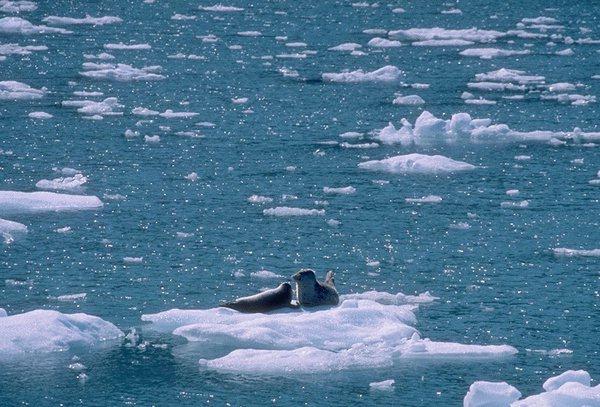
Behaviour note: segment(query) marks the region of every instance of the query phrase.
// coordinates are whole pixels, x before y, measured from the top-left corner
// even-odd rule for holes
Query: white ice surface
[[[279,312],[267,314],[243,314],[227,308],[218,308],[203,310],[173,310],[142,316],[142,320],[152,322],[152,328],[161,331],[172,332],[192,342],[202,342],[204,347],[225,345],[233,350],[225,356],[199,361],[205,368],[254,374],[269,373],[273,374],[326,372],[360,368],[379,368],[389,366],[402,359],[429,359],[452,358],[460,359],[505,357],[516,353],[515,349],[506,345],[492,346],[470,345],[421,339],[415,327],[417,303],[430,301],[432,297],[428,294],[417,296],[372,292],[343,296],[338,307]]]
[[[319,209],[309,209],[293,207],[276,207],[274,208],[264,209],[263,214],[270,216],[282,217],[297,216],[322,216],[325,214],[325,210]]]
[[[36,310],[27,313],[12,315],[0,318],[0,357],[9,357],[26,353],[65,351],[75,346],[97,346],[106,341],[120,338],[123,334],[118,328],[111,323],[94,316],[81,313],[75,314],[65,314],[51,310]]]
[[[412,154],[395,156],[381,160],[373,160],[359,163],[358,167],[367,170],[389,172],[395,174],[441,174],[472,170],[476,168],[475,166],[465,162],[459,161],[440,155],[427,155],[414,153]]]
[[[349,71],[338,73],[323,73],[322,76],[323,80],[329,82],[353,83],[376,82],[394,82],[398,81],[402,75],[402,71],[394,66],[388,65],[374,71],[366,72],[361,69],[353,71]]]
[[[39,99],[43,97],[46,93],[46,89],[35,89],[24,83],[16,81],[0,81],[0,100],[26,100]]]
[[[34,34],[52,34],[50,33],[69,34],[73,32],[60,28],[50,27],[42,25],[35,25],[25,19],[18,17],[5,17],[0,19],[0,33],[9,34],[23,34],[27,35]]]
[[[65,211],[88,210],[101,208],[103,205],[99,198],[95,196],[75,195],[71,195],[48,192],[30,192],[8,191],[0,191],[0,214],[9,214],[30,213],[52,211]]]

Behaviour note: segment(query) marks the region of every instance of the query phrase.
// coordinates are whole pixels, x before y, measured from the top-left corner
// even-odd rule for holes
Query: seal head
[[[315,272],[310,269],[303,269],[296,273],[293,278],[296,282],[298,301],[301,306],[308,306],[337,305],[339,302],[339,296],[335,288],[334,283],[333,272],[328,272],[324,282],[319,282],[316,278]]]

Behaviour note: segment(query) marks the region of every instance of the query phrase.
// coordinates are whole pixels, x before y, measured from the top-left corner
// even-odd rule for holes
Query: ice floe
[[[584,249],[560,248],[553,248],[552,250],[555,256],[564,257],[600,257],[600,249],[592,249],[588,250]]]
[[[0,236],[6,244],[13,242],[15,238],[26,233],[27,233],[27,226],[23,224],[16,222],[0,218]]]
[[[346,186],[348,187],[325,187],[323,188],[323,192],[327,194],[331,194],[350,195],[356,193],[356,188],[355,188],[351,186]]]
[[[85,115],[88,117],[93,117],[98,116],[100,119],[104,116],[116,116],[121,115],[124,113],[118,110],[124,106],[118,103],[118,99],[114,97],[110,97],[101,101],[83,100],[68,100],[61,103],[63,107],[76,107],[78,113]]]
[[[370,72],[366,72],[361,69],[353,71],[347,71],[339,73],[323,73],[322,77],[324,81],[333,82],[352,83],[375,82],[394,82],[399,81],[403,73],[401,70],[394,66],[389,65]]]
[[[44,179],[37,182],[35,186],[39,189],[50,190],[80,191],[83,186],[87,181],[87,177],[80,173],[70,177],[63,177],[50,180]]]
[[[391,31],[387,34],[392,38],[402,40],[416,41],[435,40],[462,40],[474,42],[481,42],[483,43],[492,42],[506,35],[506,33],[492,30],[484,30],[475,28],[465,29],[448,29],[436,27],[432,28],[412,28],[404,30],[399,30]]]
[[[103,204],[98,197],[94,196],[61,194],[50,192],[31,192],[9,191],[0,191],[0,214],[10,214],[31,213],[51,211],[71,211],[100,209]]]
[[[600,385],[592,387],[590,374],[583,370],[569,370],[557,376],[549,378],[543,385],[544,392],[521,399],[522,395],[516,388],[504,382],[494,382],[478,381],[472,384],[464,400],[463,407],[585,407],[600,406]]]
[[[65,34],[70,34],[72,31],[60,28],[50,27],[42,25],[35,25],[24,19],[19,17],[5,17],[0,19],[0,33],[9,34],[23,34],[27,35],[34,34],[50,34],[54,33]]]
[[[264,215],[280,217],[301,216],[322,216],[325,214],[325,210],[321,209],[310,209],[282,206],[284,207],[278,207],[266,209],[262,210]]]
[[[425,102],[421,96],[417,95],[409,95],[405,96],[399,95],[392,102],[393,104],[400,105],[420,105],[425,104]]]
[[[419,198],[405,198],[405,202],[410,203],[439,203],[443,201],[442,197],[435,195],[430,195]]]
[[[384,39],[386,38],[375,37],[369,41],[367,45],[372,47],[385,48],[390,48],[399,47],[403,44],[399,41],[395,40]]]
[[[403,296],[405,302],[398,304],[380,303],[370,299],[342,298],[340,305],[327,309],[297,311],[266,314],[244,314],[225,308],[218,308],[203,310],[171,310],[156,314],[142,316],[142,320],[152,322],[152,329],[171,332],[192,342],[203,342],[203,347],[226,346],[234,350],[224,356],[213,359],[200,359],[201,366],[211,369],[252,374],[305,374],[357,369],[389,367],[404,360],[425,359],[467,359],[476,358],[480,364],[483,358],[496,358],[514,355],[518,351],[509,345],[466,345],[448,342],[437,342],[421,338],[415,327],[417,303],[412,303],[409,296]],[[403,298],[392,294],[383,293],[382,298]],[[372,291],[368,296],[374,298],[379,296]]]
[[[444,174],[472,170],[477,168],[473,165],[465,162],[459,161],[440,155],[427,155],[414,153],[406,155],[400,155],[380,160],[374,160],[358,163],[358,168],[374,171],[379,171],[397,174]]]
[[[394,378],[382,381],[378,382],[373,382],[369,384],[369,388],[372,390],[383,391],[393,391],[395,382]]]
[[[146,43],[134,43],[126,44],[121,42],[119,43],[109,43],[104,45],[104,48],[110,50],[145,50],[152,49],[150,45]]]
[[[568,139],[578,142],[586,140],[600,140],[600,132],[584,132],[577,128],[570,132],[558,131],[545,131],[539,130],[527,132],[514,131],[504,124],[492,124],[491,119],[474,119],[467,113],[461,113],[453,114],[450,119],[444,120],[436,117],[426,110],[415,121],[414,126],[406,119],[401,120],[402,127],[396,128],[391,122],[384,128],[376,132],[374,138],[384,144],[427,145],[446,143],[472,142],[477,143],[491,143],[525,141],[536,142],[543,141],[547,142],[553,138],[558,139]],[[466,100],[472,100],[473,94],[463,95]]]
[[[523,55],[527,55],[532,52],[529,50],[514,50],[494,48],[469,48],[458,53],[463,56],[472,57],[477,57],[483,59],[490,59],[500,57],[516,56]]]
[[[34,112],[30,112],[28,115],[29,118],[36,119],[48,119],[53,118],[53,115],[46,112],[40,111],[36,111]]]
[[[35,11],[38,7],[36,3],[32,1],[24,0],[0,0],[0,11],[6,13],[15,13],[28,12]]]
[[[43,97],[47,92],[45,88],[40,89],[36,89],[24,83],[16,81],[0,81],[0,100],[26,100],[39,99]]]
[[[159,66],[150,66],[139,68],[135,68],[130,65],[124,64],[103,64],[91,65],[87,62],[84,66],[84,71],[79,74],[83,76],[94,79],[121,81],[125,82],[130,81],[149,81],[165,79],[165,76],[157,73],[163,68]]]
[[[121,338],[124,334],[115,325],[100,318],[82,313],[74,314],[65,314],[51,310],[36,310],[24,313],[6,316],[0,319],[0,357],[7,358],[21,355],[48,352],[66,351],[81,346],[91,347],[98,346],[109,341]]]
[[[80,18],[67,17],[53,16],[49,16],[42,19],[42,21],[52,25],[102,25],[120,23],[123,21],[121,18],[113,16],[93,17],[89,15],[84,16],[86,17]]]
[[[235,12],[242,11],[245,9],[233,6],[229,6],[221,4],[216,4],[212,6],[199,6],[199,9],[204,11],[219,12]]]

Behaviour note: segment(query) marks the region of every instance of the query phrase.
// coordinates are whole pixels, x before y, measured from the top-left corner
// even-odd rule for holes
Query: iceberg
[[[43,97],[46,93],[46,88],[39,89],[35,89],[26,84],[16,81],[0,81],[0,100],[28,100],[39,99]]]

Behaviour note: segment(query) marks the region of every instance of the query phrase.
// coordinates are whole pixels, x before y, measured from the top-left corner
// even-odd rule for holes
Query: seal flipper
[[[330,287],[335,287],[334,278],[334,273],[333,271],[329,271],[326,276],[324,282],[326,284],[332,286]]]

